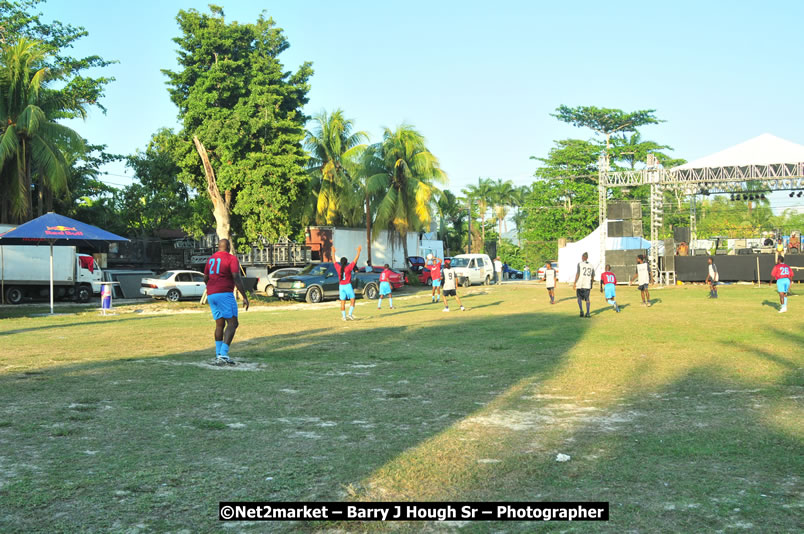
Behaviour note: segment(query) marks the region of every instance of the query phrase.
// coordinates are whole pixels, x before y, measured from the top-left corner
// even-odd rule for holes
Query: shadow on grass
[[[778,310],[782,307],[780,303],[768,300],[764,300],[761,305],[764,306],[770,307],[776,310]]]
[[[31,327],[5,331],[0,331],[0,336],[19,334],[36,331],[63,328],[80,327],[86,325],[108,324],[111,320],[98,320],[94,321],[86,321],[74,323],[58,324],[54,324]],[[147,319],[152,319],[152,317],[128,317],[126,318],[117,318],[113,319],[115,323]]]

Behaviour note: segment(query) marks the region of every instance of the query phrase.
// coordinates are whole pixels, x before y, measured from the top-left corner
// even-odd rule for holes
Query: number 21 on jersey
[[[219,274],[220,266],[220,258],[210,258],[209,262],[209,274]]]

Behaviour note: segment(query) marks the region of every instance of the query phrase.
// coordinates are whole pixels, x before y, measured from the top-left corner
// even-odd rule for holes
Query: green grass
[[[347,500],[610,501],[610,523],[466,523],[459,532],[674,532],[731,531],[798,532],[802,515],[804,302],[791,297],[789,313],[780,316],[772,289],[737,286],[722,287],[718,301],[706,300],[707,289],[689,286],[651,291],[656,305],[641,309],[636,288],[618,287],[621,314],[613,314],[597,291],[593,293],[593,319],[580,319],[569,288],[559,287],[556,306],[550,306],[543,285],[513,285],[462,291],[468,311],[445,314],[422,293],[394,301],[397,309],[377,311],[373,303],[359,303],[356,322],[344,323],[333,304],[244,312],[231,355],[242,364],[234,368],[212,367],[212,322],[208,311],[194,303],[124,306],[113,317],[100,317],[95,310],[51,317],[23,317],[18,308],[0,308],[0,474],[0,532],[216,532],[225,530],[215,517],[220,500],[316,501]],[[382,531],[454,530],[443,525],[397,524],[238,523],[234,531],[255,532],[327,530]],[[558,452],[571,455],[569,463],[555,462]],[[142,313],[153,309],[203,313]]]

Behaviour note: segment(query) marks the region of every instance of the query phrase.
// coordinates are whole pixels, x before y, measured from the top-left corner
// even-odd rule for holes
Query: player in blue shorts
[[[353,313],[355,305],[355,296],[354,289],[352,285],[352,275],[361,252],[362,247],[358,245],[355,260],[349,263],[346,257],[341,257],[339,262],[332,262],[339,279],[339,297],[343,321],[354,320]],[[346,301],[350,301],[350,305],[348,317],[345,310]],[[332,252],[334,258],[336,252],[334,246]]]
[[[432,257],[430,266],[424,267],[429,270],[431,275],[432,293],[432,302],[439,302],[441,296],[442,272],[442,260]]]
[[[392,298],[391,296],[392,292],[392,287],[390,283],[390,276],[392,272],[388,264],[385,264],[383,270],[380,274],[380,281],[378,305],[377,308],[380,309],[383,297],[387,295],[390,305],[390,309],[394,309]]]
[[[775,279],[780,300],[781,307],[780,305],[779,313],[783,313],[787,312],[787,297],[793,277],[792,268],[784,263],[784,259],[781,255],[777,257],[777,262],[772,271],[771,276],[771,280]]]
[[[236,257],[228,252],[230,245],[229,240],[224,238],[218,242],[218,251],[210,257],[205,266],[204,275],[207,298],[216,325],[214,335],[216,350],[216,365],[234,365],[235,363],[229,356],[229,349],[239,325],[237,305],[233,292],[236,287],[244,299],[244,306],[247,311],[249,307],[249,300],[239,271],[240,267]]]
[[[607,263],[605,272],[601,273],[600,286],[600,291],[605,293],[605,297],[608,303],[612,305],[615,312],[619,313],[620,309],[616,302],[616,286],[617,282],[616,277],[612,271],[611,273],[611,266]]]

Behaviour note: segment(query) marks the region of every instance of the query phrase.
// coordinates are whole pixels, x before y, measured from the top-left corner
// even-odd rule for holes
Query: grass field
[[[777,314],[778,299],[769,287],[724,286],[715,302],[701,286],[652,290],[653,308],[641,308],[636,288],[618,287],[622,314],[614,314],[595,289],[591,319],[579,319],[571,289],[562,286],[552,307],[542,285],[509,285],[463,291],[468,311],[445,314],[422,293],[395,300],[397,309],[377,311],[373,302],[358,304],[354,323],[343,323],[333,304],[241,312],[241,327],[230,354],[241,364],[234,368],[212,368],[212,322],[208,310],[187,302],[175,314],[167,304],[126,306],[115,317],[100,317],[96,310],[49,317],[20,317],[19,309],[0,308],[0,455],[0,532],[284,532],[330,530],[362,531],[549,532],[800,532],[804,515],[803,493],[804,389],[804,298],[791,296],[788,314]],[[412,524],[218,523],[217,506],[220,500],[303,501],[345,500],[610,501],[609,523],[448,523]],[[558,452],[572,456],[569,462],[555,462]]]

